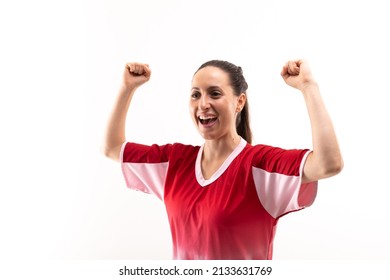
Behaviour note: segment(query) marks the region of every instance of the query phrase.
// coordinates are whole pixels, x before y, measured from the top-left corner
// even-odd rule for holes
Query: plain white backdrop
[[[311,132],[304,102],[299,92],[285,85],[279,74],[284,63],[290,59],[303,58],[308,59],[334,123],[345,161],[345,168],[338,176],[321,181],[317,198],[312,207],[286,216],[280,220],[274,246],[274,260],[328,259],[369,260],[389,259],[390,246],[389,195],[390,140],[388,130],[390,117],[388,96],[390,92],[388,81],[390,60],[388,34],[390,23],[385,1],[224,1],[200,0],[188,1],[170,0],[118,1],[99,0],[89,1],[5,1],[0,4],[1,48],[0,56],[1,124],[1,174],[0,178],[1,254],[2,259],[86,259],[93,260],[142,259],[171,259],[171,238],[164,206],[157,198],[126,189],[119,164],[103,157],[100,151],[104,129],[119,86],[124,64],[130,60],[149,63],[153,72],[151,80],[138,91],[133,100],[128,117],[127,130],[128,140],[147,144],[176,142],[203,144],[189,117],[188,102],[192,75],[200,64],[210,59],[224,59],[241,66],[249,84],[248,96],[255,142],[288,148],[311,148]]]

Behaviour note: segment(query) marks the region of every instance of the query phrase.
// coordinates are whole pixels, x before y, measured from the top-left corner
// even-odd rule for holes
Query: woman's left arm
[[[336,135],[331,119],[327,111],[320,93],[319,87],[312,74],[308,64],[305,60],[288,61],[283,68],[281,74],[287,84],[301,91],[303,95],[309,115],[312,133],[313,150],[307,157],[304,168],[302,177],[303,183],[308,182],[315,181],[336,175],[343,169],[343,161]]]

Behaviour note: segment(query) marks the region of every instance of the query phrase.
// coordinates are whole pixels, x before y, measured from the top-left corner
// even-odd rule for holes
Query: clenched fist
[[[286,83],[291,86],[297,89],[302,91],[308,86],[316,84],[307,61],[303,60],[298,60],[294,61],[289,61],[282,67],[281,75]]]
[[[143,84],[149,80],[151,76],[151,70],[148,64],[132,62],[126,64],[123,76],[123,83],[125,87],[131,89],[135,89]]]

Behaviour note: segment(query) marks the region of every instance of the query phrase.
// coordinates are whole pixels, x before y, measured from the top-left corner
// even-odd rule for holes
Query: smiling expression
[[[236,120],[237,114],[245,104],[245,93],[238,96],[235,95],[229,79],[229,75],[225,71],[213,66],[208,66],[199,70],[193,77],[190,102],[189,106],[192,119],[202,137],[207,140],[219,139],[219,138],[237,135],[236,128]]]

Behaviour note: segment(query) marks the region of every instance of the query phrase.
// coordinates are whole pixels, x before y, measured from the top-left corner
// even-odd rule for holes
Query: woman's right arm
[[[120,153],[122,145],[126,140],[125,130],[127,113],[133,96],[137,88],[149,80],[151,75],[151,71],[148,64],[138,63],[127,63],[125,67],[121,86],[108,121],[106,130],[104,136],[102,148],[103,154],[109,158],[119,162],[120,160]]]

